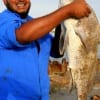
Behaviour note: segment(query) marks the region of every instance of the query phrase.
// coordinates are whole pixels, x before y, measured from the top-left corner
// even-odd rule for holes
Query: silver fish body
[[[64,24],[66,28],[66,33],[62,33],[61,37],[60,38],[60,42],[59,49],[61,54],[67,52],[68,54],[69,63],[69,67],[71,70],[72,78],[75,85],[77,89],[78,99],[79,100],[87,100],[87,96],[89,92],[93,86],[93,84],[96,72],[97,64],[97,47],[100,36],[100,26],[95,13],[94,12],[92,8],[91,9],[91,14],[87,17],[81,18],[83,19],[78,19],[70,18],[65,20],[64,23]],[[60,0],[60,6],[63,6],[70,3],[74,1],[75,0]],[[64,41],[64,43],[62,43],[62,38]]]

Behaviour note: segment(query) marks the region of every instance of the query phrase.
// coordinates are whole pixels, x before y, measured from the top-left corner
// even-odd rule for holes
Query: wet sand
[[[54,93],[53,93],[50,95],[51,99],[52,100],[77,100],[76,90],[74,90],[70,93],[68,93],[68,91],[64,89],[57,91]],[[92,100],[90,98],[95,95],[99,95],[100,97],[100,89],[93,89],[89,95],[88,94],[87,100]]]
[[[59,74],[53,74],[50,76],[51,82],[51,89],[50,96],[50,100],[77,100],[77,96],[76,89],[73,89],[71,93],[69,93],[69,88],[68,88],[70,81],[69,73],[63,74],[64,75],[57,73]],[[89,94],[88,93],[87,100],[91,100],[91,97],[95,95],[96,95],[100,96],[100,59],[99,62],[97,70],[97,73],[95,79],[95,83],[93,88]],[[60,72],[61,74],[61,71]]]
[[[60,76],[60,78],[58,78],[58,80],[55,78],[56,76],[53,78],[56,79],[52,84],[51,82],[51,90],[50,97],[51,99],[49,100],[77,100],[77,94],[76,89],[74,89],[70,92],[72,93],[69,93],[69,87],[68,89],[69,81],[70,80],[65,81],[65,77],[62,77],[62,80]],[[90,98],[95,95],[96,95],[100,96],[100,73],[99,73],[96,78],[95,84],[92,90],[87,97],[87,100],[92,100]],[[67,76],[66,78],[68,79]]]

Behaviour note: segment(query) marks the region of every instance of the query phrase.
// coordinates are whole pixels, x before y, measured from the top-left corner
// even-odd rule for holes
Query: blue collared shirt
[[[21,19],[19,15],[15,13],[13,13],[7,10],[4,10],[0,15],[0,100],[9,100],[5,98],[8,98],[10,94],[11,95],[17,98],[21,97],[24,98],[31,98],[28,100],[40,100],[39,98],[43,98],[41,100],[48,100],[49,89],[50,83],[49,84],[48,69],[48,61],[50,54],[51,44],[51,40],[52,38],[50,34],[46,35],[42,38],[38,40],[38,42],[40,47],[39,54],[38,52],[36,44],[33,40],[33,42],[26,45],[23,45],[19,43],[16,39],[15,30],[20,27],[23,23],[27,22],[27,21],[32,19],[29,15],[26,19]],[[1,99],[4,98],[6,99]],[[25,99],[20,99],[23,100]],[[18,100],[20,100],[19,98]]]

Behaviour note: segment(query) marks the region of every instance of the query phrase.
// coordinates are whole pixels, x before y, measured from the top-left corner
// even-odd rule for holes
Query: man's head
[[[25,18],[27,15],[29,11],[31,3],[30,4],[30,0],[3,0],[3,1],[7,8],[8,9],[11,11],[18,13],[20,15],[21,15],[22,18]]]

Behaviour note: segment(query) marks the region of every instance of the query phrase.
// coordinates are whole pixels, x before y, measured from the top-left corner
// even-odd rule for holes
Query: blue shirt
[[[16,98],[16,100],[48,100],[49,89],[50,83],[49,84],[48,69],[48,60],[50,55],[51,43],[51,39],[52,39],[50,34],[46,35],[42,38],[38,40],[38,42],[40,47],[39,54],[38,52],[36,44],[34,41],[32,43],[25,45],[20,44],[16,39],[15,30],[20,27],[23,23],[28,22],[26,21],[33,19],[29,16],[26,17],[28,18],[22,19],[21,19],[19,15],[15,13],[13,13],[7,10],[4,10],[0,15],[0,100],[8,100],[9,97],[10,99],[11,100],[15,100],[10,98]],[[21,99],[23,98],[28,98],[26,99]]]

